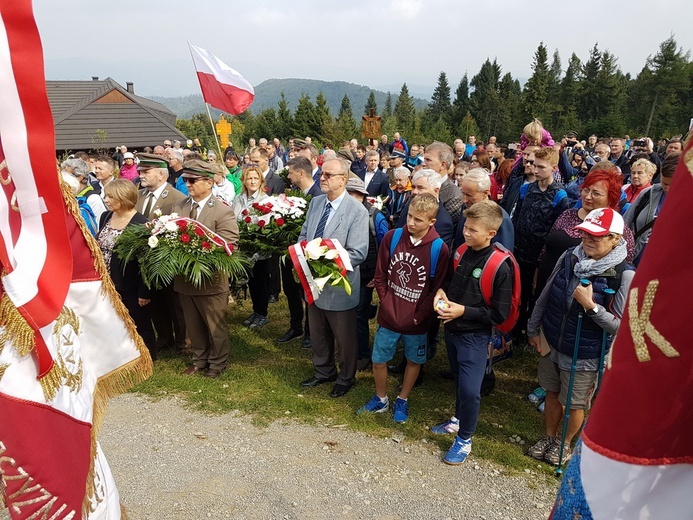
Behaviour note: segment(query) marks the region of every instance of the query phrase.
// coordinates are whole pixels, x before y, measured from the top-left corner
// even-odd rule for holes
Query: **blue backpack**
[[[96,238],[98,233],[98,226],[96,222],[96,217],[92,209],[88,204],[85,196],[78,196],[77,199],[81,215],[87,226],[87,227],[94,238]]]
[[[552,201],[552,206],[554,209],[560,204],[562,200],[569,196],[568,195],[565,189],[561,189],[556,192]],[[524,200],[529,187],[531,183],[526,183],[521,186],[520,190],[519,199]]]
[[[430,277],[432,280],[435,276],[440,251],[444,242],[439,236],[431,244],[431,262]],[[390,256],[392,257],[403,232],[403,228],[395,228],[390,245]]]

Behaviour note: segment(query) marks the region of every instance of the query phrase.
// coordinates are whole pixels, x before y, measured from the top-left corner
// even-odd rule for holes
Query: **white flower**
[[[332,260],[338,257],[339,256],[339,252],[335,249],[331,250],[329,250],[325,253],[324,257],[329,260]]]
[[[304,249],[304,253],[306,257],[310,260],[316,260],[320,258],[327,252],[328,248],[320,245],[322,240],[323,239],[319,237],[314,239],[307,243]]]
[[[150,236],[148,240],[148,244],[150,248],[155,248],[158,244],[159,241],[157,237],[155,236]]]
[[[162,216],[162,212],[161,209],[156,209],[154,212],[154,213],[157,217],[161,217]]]
[[[323,277],[314,279],[314,282],[318,288],[318,289],[321,293],[323,289],[326,284],[330,279],[332,275],[330,275]]]
[[[165,229],[172,232],[177,231],[178,227],[176,223],[174,221],[170,220],[168,220],[165,224]]]

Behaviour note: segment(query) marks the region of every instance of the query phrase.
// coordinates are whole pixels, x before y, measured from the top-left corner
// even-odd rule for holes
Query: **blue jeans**
[[[360,287],[359,298],[359,302],[356,308],[356,331],[358,347],[358,359],[371,359],[371,351],[369,339],[369,316],[371,309],[372,295],[375,288],[369,287],[362,283]]]
[[[459,431],[458,436],[463,439],[470,439],[475,432],[478,420],[481,396],[480,391],[485,372],[488,353],[488,346],[491,336],[487,333],[471,333],[459,334],[451,333],[445,330],[445,338],[453,374],[457,374],[456,411],[455,415],[459,420]],[[452,355],[456,356],[453,363]]]

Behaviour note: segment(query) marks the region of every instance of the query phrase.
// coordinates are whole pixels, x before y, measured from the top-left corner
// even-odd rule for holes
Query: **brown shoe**
[[[194,365],[190,365],[187,369],[182,372],[182,375],[194,375],[199,374],[205,371],[206,370],[205,368],[201,368]]]
[[[216,378],[220,377],[221,373],[221,371],[214,369],[209,368],[204,374],[205,377],[210,378]]]

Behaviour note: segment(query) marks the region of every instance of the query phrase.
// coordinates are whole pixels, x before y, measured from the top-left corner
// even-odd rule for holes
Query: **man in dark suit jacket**
[[[264,178],[266,186],[266,191],[271,195],[275,195],[284,193],[286,187],[282,178],[269,169],[269,154],[267,150],[263,148],[257,147],[251,151],[250,158],[251,162],[258,164]]]
[[[414,174],[411,182],[412,186],[411,195],[412,200],[418,194],[425,193],[429,193],[438,198],[440,189],[441,181],[440,175],[435,171],[428,169],[423,169]],[[434,226],[439,235],[448,246],[449,249],[452,250],[454,235],[454,229],[451,217],[439,199],[439,209]],[[411,202],[411,198],[410,200],[402,211],[400,218],[395,227],[400,228],[406,225],[409,206]]]
[[[369,235],[368,211],[362,204],[348,194],[345,190],[350,168],[345,161],[334,159],[323,163],[321,178],[321,187],[325,195],[312,199],[298,241],[311,240],[318,237],[336,239],[347,251],[354,270],[347,274],[353,290],[349,296],[344,290],[327,284],[316,301],[308,307],[313,353],[314,376],[300,383],[305,387],[314,387],[328,382],[336,381],[330,396],[335,398],[345,395],[353,385],[357,366],[358,346],[356,334],[356,309],[359,300],[360,274],[358,266],[365,260],[368,251]],[[335,350],[339,357],[339,374],[335,365]]]
[[[365,157],[366,167],[366,171],[361,174],[357,174],[364,182],[369,195],[374,197],[379,196],[388,197],[390,185],[388,175],[378,168],[380,157],[377,151],[372,150],[365,153]]]
[[[216,378],[226,369],[229,356],[229,332],[225,317],[228,306],[229,286],[226,276],[217,276],[215,280],[198,288],[179,275],[174,282],[174,289],[179,294],[185,318],[186,328],[192,344],[193,355],[192,363],[182,374],[189,375],[201,373],[210,378]],[[207,162],[196,160],[185,162],[182,175],[188,188],[190,196],[174,204],[173,211],[180,216],[189,217],[199,222],[218,235],[230,244],[235,244],[239,237],[238,225],[234,214],[230,207],[212,195],[214,171]]]
[[[307,314],[305,328],[303,327],[304,309],[303,290],[301,284],[294,279],[292,262],[288,261],[280,264],[283,289],[286,296],[290,315],[290,325],[288,330],[275,341],[279,343],[286,343],[304,334],[304,347],[310,348],[310,335]],[[306,195],[316,197],[323,194],[318,183],[313,181],[311,162],[304,157],[299,156],[292,159],[287,163],[289,170],[288,176],[294,187],[300,190]]]
[[[454,184],[448,175],[452,166],[454,158],[454,154],[451,147],[445,143],[436,141],[425,147],[424,160],[424,167],[436,171],[440,176],[442,181],[438,196],[439,199],[451,217],[455,227],[461,216],[462,199],[461,192],[458,186]]]
[[[317,163],[319,156],[319,152],[315,145],[301,140],[295,140],[296,146],[298,149],[298,155],[307,158],[311,163],[313,180],[319,185],[320,183],[320,176],[321,170]]]

